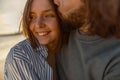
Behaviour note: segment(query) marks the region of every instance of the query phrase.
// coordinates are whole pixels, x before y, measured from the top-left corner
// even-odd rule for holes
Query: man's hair
[[[87,24],[89,24],[90,25],[88,31],[91,31],[89,32],[93,35],[98,35],[105,38],[107,37],[111,37],[114,36],[120,38],[120,0],[86,0],[87,4],[86,2],[87,6]]]

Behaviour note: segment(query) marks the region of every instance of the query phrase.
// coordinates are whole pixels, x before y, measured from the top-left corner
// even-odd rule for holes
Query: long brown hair
[[[21,23],[22,31],[25,36],[25,37],[29,39],[33,48],[37,48],[38,46],[37,42],[36,44],[36,39],[32,33],[29,28],[30,19],[28,18],[30,18],[29,14],[30,16],[30,12],[32,1],[34,0],[27,0],[27,1],[24,8],[22,19]]]
[[[98,35],[105,38],[114,36],[118,38],[120,38],[120,0],[86,0],[88,7],[88,23],[90,26],[88,31],[93,35]]]

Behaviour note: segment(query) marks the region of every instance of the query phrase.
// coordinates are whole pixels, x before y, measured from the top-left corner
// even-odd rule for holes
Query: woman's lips
[[[40,36],[45,36],[49,34],[51,32],[49,31],[45,31],[41,32],[38,32],[36,33]]]

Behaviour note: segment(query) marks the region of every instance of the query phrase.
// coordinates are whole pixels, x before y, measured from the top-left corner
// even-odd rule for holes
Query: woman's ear
[[[60,0],[54,0],[54,3],[58,6],[60,6]]]

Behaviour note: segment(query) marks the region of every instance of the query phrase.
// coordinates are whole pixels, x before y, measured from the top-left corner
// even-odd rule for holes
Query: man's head
[[[120,37],[120,21],[119,23],[120,19],[120,0],[54,0],[54,2],[58,7],[58,9],[63,19],[63,22],[65,22],[71,25],[72,23],[74,28],[75,27],[80,28],[82,25],[82,30],[87,29],[87,32],[91,35],[98,35],[102,37],[106,37],[113,36]],[[67,27],[68,29],[70,28],[68,27]]]
[[[74,27],[78,27],[82,24],[84,23],[85,19],[87,12],[86,14],[85,0],[54,0],[54,3],[58,6],[58,10],[62,19],[63,19],[63,23],[64,22],[74,25]]]

